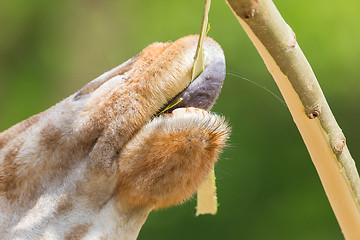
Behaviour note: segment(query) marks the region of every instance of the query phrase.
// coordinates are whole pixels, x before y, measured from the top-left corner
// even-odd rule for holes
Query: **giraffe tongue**
[[[220,93],[223,82],[225,78],[226,73],[225,60],[220,58],[214,60],[211,64],[207,66],[201,74],[193,81],[189,85],[186,89],[181,92],[170,101],[166,106],[168,106],[175,102],[180,98],[183,99],[177,104],[162,113],[168,113],[172,112],[175,108],[193,107],[208,110],[213,106]]]

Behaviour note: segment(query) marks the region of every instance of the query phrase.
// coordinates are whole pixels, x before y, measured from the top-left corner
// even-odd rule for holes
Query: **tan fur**
[[[216,161],[219,153],[225,144],[229,131],[222,117],[199,110],[189,109],[184,113],[177,110],[170,114],[155,118],[154,115],[170,100],[190,83],[191,72],[198,36],[188,36],[171,43],[155,43],[143,50],[140,54],[89,83],[78,92],[49,109],[14,126],[0,134],[0,236],[7,239],[135,239],[148,214],[151,210],[183,202],[192,195]],[[208,37],[204,44],[207,65],[215,57],[224,57],[220,46]]]
[[[129,205],[150,205],[156,208],[166,207],[184,201],[194,192],[213,166],[216,160],[220,149],[223,147],[227,137],[228,131],[223,119],[202,110],[195,111],[194,109],[185,113],[177,111],[170,115],[165,115],[159,119],[157,118],[143,128],[126,146],[120,158],[119,189],[117,196],[119,199],[124,201]],[[173,191],[175,185],[177,190]],[[145,150],[142,146],[146,146]]]

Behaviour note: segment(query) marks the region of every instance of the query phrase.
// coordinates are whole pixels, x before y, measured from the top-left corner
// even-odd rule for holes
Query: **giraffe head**
[[[225,76],[225,62],[223,53],[219,45],[210,38],[206,38],[204,43],[205,59],[205,71],[191,84],[191,73],[197,44],[198,36],[188,36],[171,43],[153,43],[136,56],[87,84],[79,91],[51,108],[16,125],[0,134],[0,209],[2,216],[0,220],[0,232],[9,238],[26,239],[51,238],[80,239],[98,238],[113,239],[135,239],[151,210],[166,207],[183,202],[192,195],[213,167],[228,136],[229,130],[222,117],[197,108],[210,109],[218,95]],[[169,112],[159,116],[158,113],[173,99],[180,96],[185,100]]]

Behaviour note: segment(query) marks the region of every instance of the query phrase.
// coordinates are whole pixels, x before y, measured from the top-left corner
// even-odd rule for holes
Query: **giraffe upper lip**
[[[189,107],[193,107],[208,110],[213,106],[220,93],[222,86],[224,80],[226,75],[226,69],[225,62],[224,58],[216,58],[211,62],[197,78],[188,85],[188,87],[178,94],[167,104],[165,106],[171,105],[171,103],[176,102],[179,98],[183,98],[179,103],[165,111],[161,110],[160,113],[168,113],[172,112],[175,108]]]

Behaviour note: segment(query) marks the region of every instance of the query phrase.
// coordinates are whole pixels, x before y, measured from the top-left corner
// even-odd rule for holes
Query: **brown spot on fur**
[[[82,223],[84,224],[80,224],[71,229],[71,231],[66,235],[64,239],[67,240],[79,240],[83,238],[89,230],[89,227],[92,225],[89,223]]]
[[[0,150],[4,147],[6,142],[7,142],[7,139],[4,139],[6,138],[0,135]]]
[[[40,131],[39,138],[39,144],[45,148],[47,153],[53,153],[58,146],[59,148],[59,145],[60,139],[63,134],[62,130],[58,128],[57,128],[53,125],[49,124],[49,125],[45,127]]]
[[[9,152],[5,154],[4,163],[12,163],[15,159],[16,158],[21,147],[21,145],[16,145],[16,146],[8,151]]]
[[[16,145],[6,153],[5,154],[4,160],[2,164],[0,164],[0,194],[5,195],[8,199],[12,201],[16,199],[17,198],[17,194],[15,194],[17,185],[16,176],[17,169],[19,165],[20,164],[15,161],[22,144],[23,143],[19,143]]]
[[[46,155],[43,168],[46,171],[50,171],[49,168],[54,168],[63,171],[67,169],[72,166],[72,162],[83,158],[85,154],[89,153],[96,142],[99,135],[101,131],[100,127],[93,126],[86,129],[88,131],[66,133],[61,129],[51,124],[49,124],[43,128],[40,132],[39,137],[39,143],[40,147]],[[54,155],[56,157],[54,160]]]
[[[73,204],[68,196],[62,196],[59,201],[59,203],[57,207],[55,212],[55,216],[59,216],[67,214],[69,211],[73,209]]]

